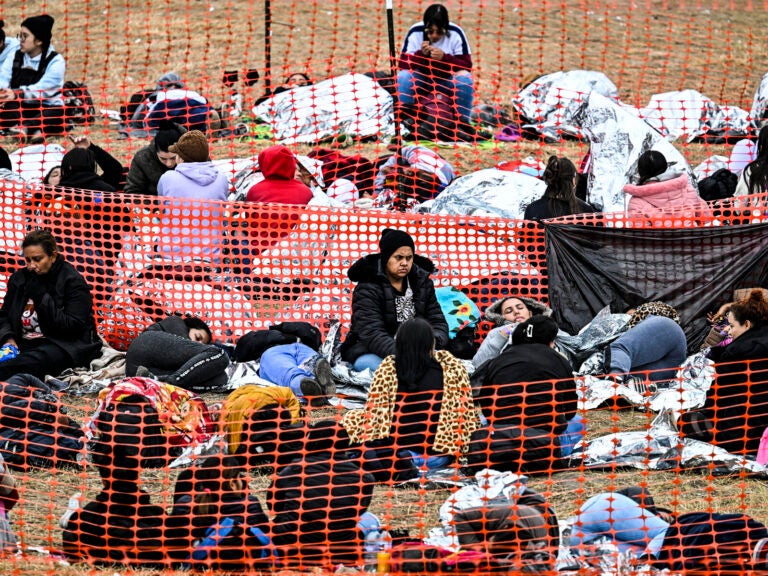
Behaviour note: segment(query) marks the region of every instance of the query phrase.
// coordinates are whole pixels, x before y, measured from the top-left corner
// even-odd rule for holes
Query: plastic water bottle
[[[364,569],[366,572],[384,574],[389,572],[389,562],[390,558],[389,554],[390,542],[390,538],[388,532],[384,530],[372,530],[366,535],[364,543]]]

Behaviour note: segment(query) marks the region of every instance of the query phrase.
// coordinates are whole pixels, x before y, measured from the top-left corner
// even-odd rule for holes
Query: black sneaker
[[[156,380],[157,378],[155,374],[150,371],[147,367],[141,366],[137,366],[135,377],[142,377],[151,379]]]
[[[655,383],[648,381],[636,376],[628,376],[623,383],[629,389],[633,390],[643,396],[652,395],[656,393],[657,387]]]
[[[322,395],[327,397],[334,396],[336,391],[335,382],[333,378],[332,369],[329,362],[325,358],[321,358],[317,362],[314,368],[315,379],[323,391]]]

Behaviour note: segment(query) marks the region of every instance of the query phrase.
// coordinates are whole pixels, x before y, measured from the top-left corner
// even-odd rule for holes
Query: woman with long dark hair
[[[400,478],[426,465],[426,469],[448,465],[458,455],[466,450],[471,433],[480,427],[480,420],[473,403],[468,374],[463,364],[447,351],[435,351],[435,337],[431,325],[424,319],[414,318],[402,323],[395,337],[395,354],[385,358],[374,375],[365,408],[346,412],[341,422],[353,443],[365,443],[367,450],[364,455],[369,470],[379,473],[378,479],[388,480],[393,473],[400,473]]]
[[[757,155],[754,161],[750,162],[743,170],[739,179],[734,196],[739,196],[757,194],[768,191],[768,126],[764,126],[759,133],[757,148]]]
[[[524,215],[525,220],[541,220],[582,213],[595,213],[595,208],[576,197],[577,170],[572,161],[565,157],[558,157],[553,155],[549,159],[543,175],[543,179],[547,187],[542,197],[532,203],[526,208]]]

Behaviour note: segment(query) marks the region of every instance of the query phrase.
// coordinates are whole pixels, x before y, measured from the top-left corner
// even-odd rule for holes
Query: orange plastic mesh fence
[[[100,0],[43,4],[24,1],[3,6],[8,62],[0,70],[0,130],[15,176],[0,171],[0,291],[4,301],[10,275],[25,265],[19,248],[26,233],[38,227],[53,231],[64,258],[82,273],[91,289],[99,334],[121,352],[149,325],[174,313],[189,313],[210,323],[217,343],[232,345],[245,333],[291,319],[311,322],[326,336],[337,321],[348,330],[353,286],[346,272],[357,259],[376,251],[383,228],[407,230],[419,253],[436,263],[435,286],[459,286],[483,311],[506,294],[550,302],[544,226],[516,219],[544,190],[532,179],[519,182],[519,198],[465,208],[471,215],[415,214],[412,206],[441,192],[449,179],[492,168],[541,175],[550,155],[567,156],[578,166],[592,143],[622,162],[592,174],[602,178],[635,174],[634,148],[667,139],[701,178],[723,166],[737,172],[756,154],[755,138],[766,117],[764,29],[768,23],[768,2],[658,1],[445,2],[452,23],[461,25],[471,52],[471,76],[457,29],[447,36],[415,30],[413,56],[401,55],[411,25],[421,23],[427,4],[392,2],[392,57],[385,4],[349,0],[303,3],[286,1],[117,3]],[[454,426],[441,430],[434,396],[413,399],[390,436],[361,445],[349,441],[344,407],[312,409],[305,416],[293,395],[251,387],[195,395],[162,382],[132,380],[101,405],[95,390],[122,373],[108,356],[92,373],[69,375],[70,393],[50,391],[35,379],[11,380],[0,392],[0,451],[16,482],[0,479],[2,574],[115,573],[114,563],[162,569],[187,567],[218,572],[363,566],[382,573],[577,568],[638,572],[650,563],[669,568],[740,572],[767,567],[765,472],[753,462],[765,422],[764,359],[720,364],[704,411],[689,408],[699,397],[686,386],[711,379],[711,368],[700,364],[672,380],[551,380],[526,385],[525,393],[492,383],[478,401],[486,418],[514,422],[522,413],[545,427],[478,429],[466,443],[477,414],[466,397],[446,399]],[[256,182],[252,167],[260,151],[278,142],[323,164],[308,163],[306,181],[346,207],[302,206],[158,198],[139,167],[143,159],[160,177],[151,139],[167,118],[204,131],[232,197],[244,198]],[[573,215],[562,222],[619,228],[682,229],[764,224],[766,195],[752,195],[695,212],[684,208],[633,219],[623,214],[623,199],[611,199],[614,213]],[[15,37],[35,53],[29,33],[43,37],[50,22],[32,18],[45,11],[54,17],[51,46],[61,56],[47,65],[48,79],[66,69],[52,89],[73,81],[44,105],[17,75],[10,94]],[[86,181],[71,179],[55,191],[39,184],[75,144],[91,147],[107,185],[121,189],[128,169],[127,193],[75,191]],[[590,94],[604,96],[627,114],[615,125],[629,134],[623,144],[588,131],[584,113]],[[432,455],[430,438],[446,436],[454,457],[446,479],[428,476],[418,458]],[[527,471],[529,479],[479,477],[492,488],[451,497],[458,482],[484,467]],[[207,443],[236,452],[238,460],[199,456],[193,469],[177,458],[187,446]],[[381,171],[378,165],[413,135],[427,148]],[[400,68],[415,72],[414,100],[393,100]],[[711,439],[750,458],[726,457],[701,444],[677,445],[682,436]],[[556,561],[560,520],[569,522],[574,555]],[[572,460],[563,459],[563,446],[584,436],[593,442]],[[563,423],[576,412],[586,430],[561,438]],[[679,517],[675,524],[638,491],[618,492],[638,486]],[[363,430],[375,431],[382,411],[367,409],[361,416]],[[385,531],[378,540],[365,510],[375,513]],[[658,412],[659,397],[683,415]],[[584,402],[573,408],[574,387],[580,387]],[[418,454],[416,460],[397,450],[406,444]],[[483,321],[478,340],[493,326]],[[246,490],[261,504],[244,501]],[[430,532],[430,544],[414,544]]]
[[[571,531],[582,536],[585,565],[618,557],[595,541],[595,529],[621,541],[627,524],[599,524],[602,513],[639,521],[640,536],[631,544],[639,554],[644,544],[662,542],[657,555],[663,566],[682,566],[679,553],[695,549],[685,565],[708,569],[752,567],[766,512],[758,490],[764,474],[756,464],[721,455],[703,445],[675,448],[683,435],[703,439],[712,434],[725,447],[755,455],[761,432],[747,422],[759,422],[767,400],[762,390],[764,360],[722,365],[711,393],[714,410],[689,410],[691,372],[668,380],[578,379],[505,386],[490,376],[476,401],[495,431],[480,427],[466,380],[442,396],[410,397],[407,407],[398,400],[391,440],[373,440],[382,420],[380,391],[356,421],[341,407],[300,414],[298,402],[287,388],[242,387],[228,395],[222,407],[212,408],[226,391],[198,397],[166,383],[134,379],[108,395],[86,393],[94,377],[101,386],[118,373],[94,372],[74,378],[70,395],[28,391],[42,382],[11,380],[4,387],[0,412],[1,452],[14,469],[19,499],[9,514],[25,555],[24,563],[8,558],[9,571],[55,573],[54,555],[37,559],[40,548],[95,563],[114,562],[151,566],[269,569],[372,565],[373,536],[366,542],[356,523],[366,510],[376,514],[387,533],[380,560],[393,571],[414,570],[423,555],[447,569],[459,565],[473,572],[508,562],[554,570],[558,530],[548,522],[575,516]],[[417,253],[435,262],[434,285],[460,287],[484,310],[507,293],[548,302],[544,227],[531,221],[161,198],[4,184],[2,196],[4,292],[11,274],[24,266],[19,247],[27,231],[39,227],[53,231],[63,257],[83,273],[91,287],[99,332],[112,345],[123,350],[146,326],[173,313],[192,314],[210,323],[217,342],[233,344],[245,333],[287,320],[311,321],[326,335],[337,320],[348,328],[353,285],[345,274],[353,262],[376,251],[383,228],[397,228],[413,235]],[[750,196],[697,217],[679,210],[668,218],[630,218],[620,214],[572,216],[577,223],[610,228],[656,227],[685,233],[692,220],[703,227],[761,223],[765,196]],[[494,497],[463,490],[452,510],[446,486],[485,468],[528,472],[527,492],[508,475],[492,481],[512,483]],[[665,523],[620,491],[629,486],[643,486],[661,506],[681,515],[681,539],[664,532]],[[402,452],[407,447],[421,458],[441,456],[430,447],[440,439],[449,446],[448,479],[418,478],[426,465]],[[208,443],[229,450],[236,460],[200,456],[192,469],[169,464],[188,446]],[[440,545],[405,544],[439,527],[458,531],[462,552],[455,556]],[[655,414],[660,394],[683,415],[676,433],[674,415]],[[569,461],[561,451],[584,437],[593,442]],[[437,402],[450,406],[451,424],[441,430]],[[81,511],[58,523],[73,493]],[[255,503],[244,513],[246,486],[264,509],[260,517]],[[693,536],[703,522],[715,545]],[[527,545],[543,547],[538,555],[524,552]],[[567,422],[583,424],[563,436]],[[597,410],[588,403],[605,394]],[[576,388],[580,386],[584,404],[577,404]],[[149,492],[137,493],[139,478]]]

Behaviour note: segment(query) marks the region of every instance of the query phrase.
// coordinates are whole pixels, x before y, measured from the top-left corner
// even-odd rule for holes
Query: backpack
[[[438,288],[434,291],[448,325],[449,340],[445,348],[459,359],[471,360],[476,352],[475,343],[477,329],[481,315],[479,308],[468,296],[457,288],[452,286]]]
[[[64,83],[62,93],[65,109],[65,117],[68,122],[75,124],[89,124],[93,122],[95,115],[95,109],[92,97],[85,83],[70,80]]]
[[[475,140],[477,135],[475,129],[470,125],[463,123],[456,115],[452,98],[438,92],[418,98],[418,117],[415,124],[415,134],[419,139],[452,142],[471,142]]]
[[[285,466],[279,467],[274,480],[268,491],[268,499],[273,515],[273,543],[290,555],[301,554],[301,561],[324,564],[330,551],[330,561],[335,564],[341,562],[358,562],[361,536],[357,526],[358,518],[370,507],[373,491],[373,478],[362,470],[360,461],[343,452],[320,451],[312,453]]]
[[[721,168],[708,177],[701,180],[698,184],[699,196],[706,201],[710,201],[721,200],[733,197],[738,183],[738,176],[726,168]]]
[[[84,446],[83,439],[84,435],[77,422],[68,417],[57,395],[48,385],[30,374],[19,374],[9,378],[7,382],[0,382],[0,453],[9,465],[15,467],[55,468],[78,467]]]
[[[246,570],[271,570],[278,562],[278,554],[269,537],[259,526],[247,526],[232,517],[225,517],[207,530],[203,538],[196,543],[191,555],[191,560],[195,567],[201,571],[207,571],[240,572]]]
[[[374,181],[376,170],[374,163],[361,155],[345,155],[330,149],[322,148],[309,152],[308,157],[322,162],[322,173],[324,182],[329,184],[340,178],[344,178],[353,182],[358,189],[361,196],[366,193],[374,193]]]

